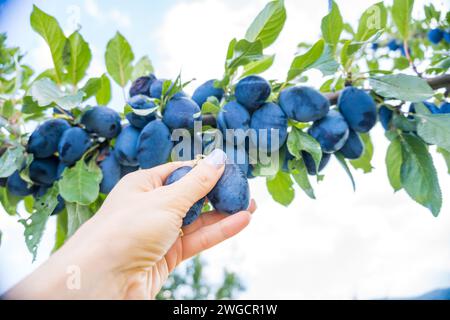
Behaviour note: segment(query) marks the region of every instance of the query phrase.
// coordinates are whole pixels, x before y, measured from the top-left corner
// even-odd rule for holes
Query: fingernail
[[[227,158],[226,154],[220,149],[215,149],[205,158],[205,162],[211,165],[216,167],[218,169],[222,167],[226,162]]]

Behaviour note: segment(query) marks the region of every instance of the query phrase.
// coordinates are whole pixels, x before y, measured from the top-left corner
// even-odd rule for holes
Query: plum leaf
[[[344,26],[343,20],[338,6],[335,1],[332,1],[331,8],[330,12],[322,19],[321,28],[323,37],[326,43],[333,45],[336,45],[339,41],[340,36],[343,30]]]
[[[101,81],[99,77],[93,77],[95,78],[90,78],[81,89],[85,94],[83,98],[83,101],[85,101],[92,97],[93,96],[95,96],[101,86]]]
[[[149,74],[154,72],[154,68],[150,59],[146,54],[145,56],[141,57],[135,65],[133,69],[132,75],[132,79],[136,79],[143,76],[148,76]]]
[[[269,56],[265,56],[260,60],[252,62],[244,66],[243,74],[239,77],[242,78],[252,75],[259,74],[269,69],[272,65],[274,61],[275,57],[275,55],[267,55]]]
[[[356,169],[362,169],[364,173],[368,173],[372,171],[373,167],[371,163],[371,161],[373,157],[373,144],[370,136],[367,132],[363,134],[359,134],[363,142],[364,146],[364,150],[362,156],[358,159],[354,160],[350,160],[351,165]]]
[[[34,82],[31,88],[31,95],[34,101],[36,101],[40,106],[44,107],[54,103],[66,110],[72,109],[78,106],[83,100],[85,93],[80,90],[74,94],[66,94],[60,90],[58,86],[49,78],[44,78]]]
[[[294,127],[293,127],[291,132],[289,134],[287,144],[289,152],[297,159],[301,159],[301,151],[305,151],[309,153],[312,157],[315,163],[315,165],[317,170],[322,159],[322,152],[320,144],[310,135]]]
[[[427,82],[423,79],[418,77],[404,74],[398,74],[394,75],[387,75],[376,77],[371,77],[369,81],[371,86],[376,93],[381,96],[386,98],[414,102],[420,102],[428,99],[433,96],[434,92]]]
[[[23,199],[21,197],[15,196],[10,193],[7,188],[0,188],[0,202],[5,212],[14,217],[17,213],[17,207],[18,203]]]
[[[387,11],[382,1],[373,5],[366,10],[362,15],[359,21],[358,29],[355,36],[355,41],[365,41],[369,39],[378,32],[386,27],[387,17]]]
[[[73,235],[77,231],[79,227],[92,217],[93,214],[88,206],[77,203],[66,203],[67,211],[67,236],[69,237]]]
[[[5,178],[11,176],[16,170],[21,169],[22,165],[25,160],[24,151],[26,150],[21,146],[20,145],[6,149],[5,153],[1,156],[0,161],[0,178]]]
[[[387,172],[389,181],[395,192],[396,192],[402,189],[400,173],[403,160],[401,143],[399,136],[398,138],[393,139],[387,151],[385,162],[386,162]]]
[[[405,134],[401,136],[402,154],[403,159],[401,169],[401,178],[402,186],[412,199],[429,209],[436,218],[438,216],[442,205],[442,195],[432,158],[425,144],[418,138],[412,135]]]
[[[441,154],[442,154],[443,157],[446,163],[448,170],[448,174],[450,174],[450,152],[446,150],[441,148],[437,148],[437,152]]]
[[[449,152],[450,152],[450,114],[419,114],[420,110],[419,104],[416,108],[418,113],[415,117],[418,121],[417,128],[417,132],[420,137],[425,141],[431,144],[436,145]]]
[[[66,43],[66,47],[69,52],[68,56],[69,60],[67,64],[68,78],[71,84],[76,86],[79,81],[84,78],[87,69],[91,61],[92,56],[91,51],[88,44],[81,35],[78,31],[76,31],[70,35]]]
[[[128,82],[131,78],[133,70],[132,62],[134,59],[134,55],[131,46],[125,38],[121,33],[117,32],[115,36],[108,42],[105,54],[105,59],[106,67],[108,72],[116,83],[123,88]]]
[[[104,106],[108,104],[110,102],[111,98],[111,83],[109,77],[105,74],[103,74],[100,78],[100,86],[96,94],[96,100],[98,105],[102,105]]]
[[[296,160],[290,161],[289,166],[290,171],[295,181],[306,194],[312,199],[316,199],[314,191],[309,180],[308,173],[306,166],[303,159],[299,159],[301,160]]]
[[[240,66],[244,66],[254,61],[261,60],[265,56],[262,54],[263,48],[261,40],[257,40],[253,42],[250,42],[244,39],[235,43],[233,50],[232,56],[227,61],[227,69],[232,71],[231,73],[235,70]]]
[[[274,200],[284,206],[288,206],[294,199],[295,195],[295,191],[293,187],[293,183],[291,178],[289,174],[279,171],[275,176],[271,177],[267,177],[266,182],[268,190]]]
[[[351,181],[352,185],[354,191],[356,191],[356,186],[354,178],[352,174],[344,156],[339,152],[338,152],[334,154],[336,158],[341,165],[342,166],[349,177]]]
[[[400,34],[404,40],[408,40],[409,36],[411,21],[411,16],[414,3],[414,0],[394,0],[392,8],[392,17],[397,28]]]
[[[64,210],[64,211],[58,214],[57,219],[56,226],[55,243],[53,248],[52,251],[53,252],[57,251],[64,243],[67,238],[68,217],[68,215],[67,210]]]
[[[298,76],[303,72],[309,69],[313,64],[315,62],[320,58],[324,50],[325,44],[324,40],[321,39],[315,43],[307,52],[294,58],[291,64],[288,74],[287,81],[290,81],[294,79]]]

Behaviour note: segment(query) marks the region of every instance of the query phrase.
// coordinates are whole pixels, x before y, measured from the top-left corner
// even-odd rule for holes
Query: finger
[[[185,176],[176,182],[166,187],[165,193],[174,201],[184,202],[189,204],[189,208],[191,206],[200,199],[206,196],[216,184],[223,173],[226,160],[226,155],[221,149],[215,149],[208,157],[201,161]]]
[[[251,217],[251,213],[247,211],[243,211],[223,219],[216,223],[202,228],[186,236],[181,238],[183,245],[183,260],[187,259],[198,254],[203,251],[212,247],[232,237],[241,231],[250,223]]]

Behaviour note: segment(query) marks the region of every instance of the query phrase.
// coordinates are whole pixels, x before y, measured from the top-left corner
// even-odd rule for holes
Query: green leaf
[[[362,156],[358,159],[354,160],[350,160],[351,165],[356,169],[362,169],[364,173],[368,173],[372,171],[373,167],[371,163],[371,161],[373,157],[373,144],[370,135],[367,133],[362,133],[364,134],[359,134],[363,142],[364,146],[364,150]]]
[[[22,113],[27,114],[32,114],[30,115],[37,114],[43,114],[41,113],[45,110],[44,108],[39,106],[33,99],[31,96],[25,96],[23,99],[22,106],[22,110],[21,108]]]
[[[57,251],[65,242],[67,238],[68,217],[67,210],[64,210],[64,211],[58,214],[57,219],[56,227],[55,242],[54,246],[52,250],[52,253]]]
[[[78,31],[76,31],[69,36],[66,46],[70,49],[69,61],[67,64],[68,77],[71,84],[76,86],[80,80],[84,78],[86,71],[89,66],[92,56],[91,51],[87,42],[86,42]]]
[[[63,93],[53,81],[48,78],[43,78],[33,83],[31,90],[31,94],[34,100],[41,106],[47,106],[54,103],[66,110],[72,109],[80,105],[83,100],[84,95],[84,91],[79,91],[74,94],[67,94]]]
[[[102,179],[102,173],[100,169],[92,159],[88,166],[83,160],[78,161],[74,167],[65,169],[62,178],[58,183],[59,187],[59,192],[66,202],[75,203],[82,205],[88,205],[95,201],[99,193],[99,185]]]
[[[17,206],[18,204],[21,200],[21,198],[10,194],[7,188],[0,188],[0,201],[4,209],[9,215],[14,216],[17,214]]]
[[[436,145],[450,152],[450,114],[417,114],[415,118],[417,119],[418,123],[417,128],[417,132],[420,137],[425,141],[430,144]],[[417,106],[416,111],[419,111],[419,106]]]
[[[434,93],[432,89],[425,80],[415,76],[400,74],[388,75],[370,78],[370,84],[374,91],[382,97],[413,102],[420,102],[432,97]]]
[[[298,160],[296,159],[297,160],[292,160],[289,165],[290,169],[289,167],[291,173],[294,180],[307,195],[312,199],[316,199],[312,186],[310,183],[307,171],[306,166],[303,159]]]
[[[88,206],[77,204],[79,203],[66,203],[67,211],[67,236],[69,237],[73,235],[77,231],[79,227],[92,217],[93,215]]]
[[[57,198],[58,194],[58,189],[56,185],[51,188],[40,198],[36,199],[35,204],[35,212],[27,219],[22,219],[18,221],[22,223],[25,228],[24,232],[25,240],[28,249],[33,256],[33,261],[35,260],[39,243],[41,239],[44,232],[46,223],[49,217],[57,206],[58,202]]]
[[[437,152],[441,154],[443,156],[447,166],[448,170],[448,174],[450,174],[450,152],[446,150],[441,148],[437,148]]]
[[[366,10],[362,15],[359,21],[359,24],[357,32],[355,36],[355,41],[365,41],[369,39],[379,31],[386,27],[387,17],[387,11],[382,1],[373,5]]]
[[[37,6],[33,5],[33,10],[30,17],[30,22],[32,27],[34,31],[40,34],[47,44],[49,46],[54,65],[55,72],[56,82],[60,84],[64,77],[63,71],[64,67],[63,54],[65,45],[67,40],[63,32],[56,19],[42,11]]]
[[[323,37],[326,43],[328,43],[332,45],[336,45],[339,41],[340,36],[343,30],[344,26],[343,20],[338,6],[336,2],[332,1],[332,6],[330,12],[322,19],[321,28]]]
[[[401,176],[400,177],[401,168],[403,161],[402,148],[401,144],[400,137],[397,137],[391,142],[386,155],[386,161],[385,159],[386,164],[387,172],[390,183],[395,192],[396,192],[402,189]]]
[[[410,27],[412,20],[411,16],[414,3],[414,0],[394,0],[392,8],[392,17],[397,28],[403,40],[408,40],[410,32]]]
[[[269,192],[274,200],[284,206],[288,206],[294,199],[295,195],[295,191],[293,187],[293,183],[291,178],[289,174],[279,171],[276,175],[272,177],[268,177],[266,180],[267,187]]]
[[[287,144],[289,152],[297,159],[302,159],[301,151],[306,151],[311,155],[314,160],[317,169],[318,168],[322,158],[322,152],[320,144],[310,135],[294,127],[293,127],[291,132],[289,134]]]
[[[322,72],[323,76],[326,76],[334,74],[338,69],[339,65],[336,61],[334,57],[334,53],[332,47],[328,45],[325,45],[324,51],[319,59],[314,62],[310,67],[312,69],[317,69]]]
[[[339,152],[338,152],[334,154],[339,163],[340,163],[349,177],[351,181],[352,185],[354,191],[356,191],[356,186],[355,181],[349,167],[348,166],[345,157]]]
[[[132,79],[134,80],[138,78],[143,76],[147,76],[152,73],[154,72],[154,68],[150,59],[147,55],[139,59],[135,66],[134,66],[132,74]]]
[[[111,98],[111,83],[109,77],[105,74],[103,74],[100,79],[100,87],[96,94],[96,100],[98,105],[102,105],[105,106],[110,102]]]
[[[14,114],[14,106],[11,100],[6,100],[3,104],[1,111],[3,118],[8,119]]]
[[[220,104],[217,98],[215,97],[209,97],[206,102],[202,105],[201,112],[203,114],[212,114],[217,115],[220,111],[221,109]]]
[[[240,66],[245,66],[251,62],[263,59],[264,55],[262,54],[263,48],[261,40],[258,40],[254,42],[250,42],[244,39],[239,41],[235,44],[232,57],[227,61],[227,68],[231,70],[235,70]]]
[[[0,159],[0,178],[5,178],[10,176],[17,170],[21,169],[25,158],[24,154],[25,150],[22,146],[14,146],[16,147],[11,147],[6,150]]]
[[[96,95],[101,86],[101,79],[98,77],[94,77],[96,78],[90,78],[86,83],[81,89],[85,94],[83,98],[83,101],[85,101],[92,97]]]
[[[402,148],[403,162],[401,168],[401,177],[402,185],[410,197],[430,210],[435,217],[438,217],[442,204],[442,196],[435,168],[431,156],[428,151],[427,146],[418,138],[412,135],[403,135],[401,140],[402,144]]]
[[[239,78],[243,78],[250,75],[258,74],[262,73],[270,68],[273,64],[275,57],[275,55],[268,55],[270,56],[265,56],[260,60],[252,62],[244,66],[243,74]]]
[[[320,58],[324,50],[325,44],[324,40],[321,39],[315,43],[307,52],[299,56],[295,57],[290,67],[288,74],[287,81],[290,81],[294,79],[310,68],[313,64],[315,62]]]
[[[133,70],[132,62],[135,58],[130,45],[123,35],[117,32],[114,38],[113,38],[108,42],[105,55],[105,61],[107,70],[113,79],[119,86],[124,87],[131,78]]]

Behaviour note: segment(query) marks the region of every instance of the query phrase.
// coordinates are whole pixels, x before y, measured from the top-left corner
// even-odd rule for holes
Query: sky
[[[335,160],[325,169],[326,179],[315,186],[317,200],[310,200],[297,188],[295,201],[286,209],[272,200],[266,189],[264,179],[252,180],[249,187],[259,207],[250,226],[235,238],[203,254],[207,262],[207,277],[212,283],[218,280],[224,267],[238,273],[247,289],[239,298],[260,299],[342,299],[416,296],[432,289],[450,286],[450,202],[446,201],[450,185],[444,161],[438,156],[433,158],[439,174],[444,201],[440,217],[435,218],[424,208],[413,202],[402,190],[395,195],[388,182],[384,160],[388,144],[381,127],[377,126],[372,133],[375,149],[373,164],[376,169],[370,174],[354,173],[358,189],[354,192],[345,173]],[[90,45],[94,56],[88,74],[96,77],[105,71],[103,54],[107,42],[119,29],[132,45],[136,59],[146,54],[152,59],[158,77],[173,78],[181,71],[184,79],[197,79],[186,91],[192,92],[196,84],[222,75],[226,48],[232,37],[243,37],[247,27],[267,1],[261,0],[238,1],[231,0],[112,1],[86,0],[61,1],[44,0],[37,3],[41,9],[57,17],[67,35],[81,23],[81,32]],[[281,79],[286,75],[298,42],[314,42],[320,35],[320,22],[327,9],[327,0],[313,1],[286,0],[288,18],[284,31],[268,52],[277,54],[274,66],[264,75],[268,78]],[[4,232],[0,253],[0,294],[29,273],[47,258],[51,249],[55,227],[53,219],[48,225],[36,263],[32,264],[23,240],[23,229],[15,220],[0,212],[0,229]],[[0,2],[0,32],[8,32],[10,45],[19,45],[27,54],[26,61],[40,72],[51,66],[51,59],[45,43],[30,29],[29,18],[33,1]],[[355,25],[361,13],[376,1],[338,0],[343,18]],[[121,89],[114,87],[113,107],[120,109],[123,104]],[[307,85],[319,86],[322,80],[320,74],[312,71]],[[444,5],[444,1],[431,1],[438,7]],[[418,8],[427,1],[415,1]]]

